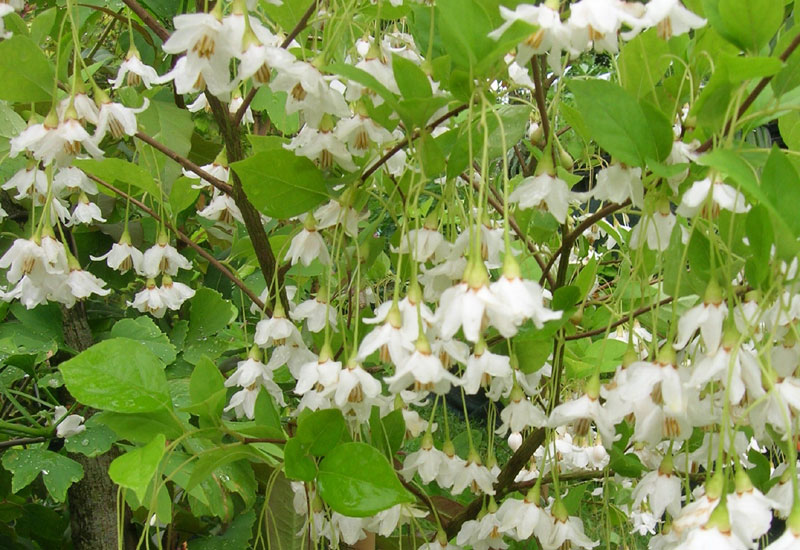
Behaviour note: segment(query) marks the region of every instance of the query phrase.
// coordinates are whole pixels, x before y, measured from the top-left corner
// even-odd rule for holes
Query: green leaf
[[[394,470],[384,455],[374,447],[360,442],[351,442],[338,445],[320,463],[318,478],[318,487],[320,495],[333,510],[347,516],[356,517],[366,517],[387,509],[395,505],[414,501],[414,496],[402,486]]]
[[[304,452],[302,444],[295,438],[290,438],[284,446],[284,470],[286,475],[289,479],[309,482],[314,480],[317,470],[314,460]]]
[[[638,456],[632,453],[624,454],[615,446],[613,446],[610,453],[610,458],[609,467],[613,472],[626,477],[636,478],[640,476],[644,468]]]
[[[749,282],[756,287],[760,287],[769,272],[771,249],[774,242],[773,226],[768,209],[763,205],[756,205],[747,213],[745,223],[745,232],[748,240],[751,257],[747,259],[745,266],[745,273]]]
[[[189,112],[176,106],[169,95],[170,100],[163,100],[152,98],[148,109],[136,116],[140,126],[148,135],[182,156],[187,157],[191,149],[191,138],[194,132],[194,122]],[[138,146],[143,152],[139,158],[143,167],[151,176],[158,175],[165,190],[181,175],[181,167],[176,163],[148,145],[139,142]]]
[[[399,55],[392,55],[392,67],[396,83],[403,97],[407,99],[414,98],[426,99],[432,97],[432,90],[427,76],[417,64]]]
[[[553,296],[552,304],[552,309],[566,311],[575,307],[581,300],[581,291],[577,286],[571,285],[557,288]]]
[[[269,437],[277,439],[285,437],[281,424],[280,417],[276,409],[274,401],[271,395],[266,391],[261,391],[256,400],[254,411],[254,416],[255,424],[264,431],[261,432],[269,434],[261,437]]]
[[[796,237],[800,236],[800,218],[797,214],[797,206],[800,202],[800,177],[785,153],[776,146],[773,147],[762,172],[761,185],[769,203],[777,213],[779,217]]]
[[[189,390],[192,406],[183,409],[213,423],[219,423],[225,405],[227,391],[224,385],[224,378],[218,367],[207,357],[203,357],[196,363],[190,379]]]
[[[106,425],[94,419],[98,415],[94,415],[85,422],[86,429],[80,433],[71,436],[65,439],[65,448],[68,452],[75,453],[79,453],[89,457],[97,456],[108,451],[117,439],[117,434]]]
[[[778,58],[770,57],[738,56],[722,53],[719,57],[718,64],[725,67],[726,73],[730,81],[734,83],[774,75],[781,71],[783,64]]]
[[[405,423],[401,410],[395,410],[386,415],[381,418],[379,408],[373,405],[370,416],[369,422],[373,446],[379,449],[390,459],[399,449],[402,445],[406,430]]]
[[[144,444],[150,441],[154,434],[163,434],[166,439],[173,440],[184,434],[185,428],[173,415],[169,410],[162,410],[145,413],[133,413],[129,414],[104,411],[93,416],[89,421],[94,421],[109,427],[116,435],[118,439],[124,439],[136,443]]]
[[[293,492],[290,482],[284,474],[279,471],[272,486],[272,491],[269,493],[265,519],[267,534],[268,547],[284,550],[303,550],[307,547],[304,538],[296,535],[303,529],[305,522],[305,516],[297,513],[293,506]]]
[[[312,161],[304,157],[297,156],[291,151],[283,149],[276,149],[258,153],[244,160],[232,163],[231,167],[241,179],[243,187],[249,199],[255,207],[267,216],[284,219],[304,213],[318,205],[328,198],[323,174]]]
[[[642,98],[652,93],[665,74],[671,63],[669,46],[666,41],[658,38],[657,29],[653,28],[638,35],[622,47],[618,60],[621,85],[636,98]]]
[[[195,189],[191,186],[197,184],[197,180],[183,176],[181,176],[174,181],[170,189],[169,196],[169,203],[171,211],[176,215],[195,203],[200,192],[200,189]]]
[[[9,140],[19,134],[25,129],[26,125],[25,121],[4,101],[0,101],[0,138],[5,138],[0,140],[0,154],[6,154],[10,149]]]
[[[159,358],[142,343],[125,338],[113,338],[94,345],[73,358],[59,365],[67,388],[77,401],[91,407],[116,412],[130,413],[147,412],[171,408],[171,402],[163,364]]]
[[[147,445],[128,452],[118,457],[109,465],[108,472],[110,479],[120,486],[134,491],[139,501],[144,501],[146,491],[154,476],[165,450],[165,438],[163,434],[157,434]]]
[[[724,27],[717,30],[727,39],[744,50],[756,53],[769,42],[783,21],[783,4],[774,0],[719,0],[717,8],[720,19]]]
[[[15,33],[13,37],[0,41],[0,80],[3,84],[0,88],[0,99],[12,102],[29,103],[50,100],[53,89],[55,74],[53,67],[48,58],[34,41],[27,37]]]
[[[796,150],[800,149],[800,113],[793,111],[778,118],[779,131],[781,136],[789,149]]]
[[[247,460],[255,462],[264,462],[264,456],[254,448],[248,445],[231,445],[223,447],[215,448],[200,454],[189,480],[184,486],[188,492],[201,482],[213,474],[214,471],[223,466],[241,460]]]
[[[285,106],[288,95],[286,92],[274,92],[267,86],[262,86],[256,94],[251,104],[252,110],[266,110],[271,124],[275,126],[280,132],[286,135],[290,135],[296,133],[299,128],[299,113],[287,113]],[[254,136],[248,136],[249,139]]]
[[[175,361],[176,357],[176,351],[174,346],[170,342],[168,338],[156,325],[150,317],[146,316],[141,316],[135,319],[122,319],[113,326],[111,332],[111,337],[120,337],[127,338],[138,341],[144,345],[157,356],[167,365]]]
[[[93,175],[109,183],[113,184],[124,192],[128,192],[127,185],[133,187],[130,193],[138,195],[137,190],[147,193],[155,199],[160,201],[162,196],[160,189],[150,173],[142,167],[125,160],[117,158],[106,158],[104,159],[76,159],[73,164],[88,174]],[[104,189],[101,185],[99,189]]]
[[[191,545],[192,550],[237,550],[250,547],[249,542],[252,537],[253,524],[255,524],[256,514],[253,510],[237,515],[222,535],[209,536],[198,539],[192,540]],[[298,537],[295,532],[295,540],[302,540],[304,537]]]
[[[54,499],[62,503],[65,499],[68,488],[83,477],[83,468],[79,463],[55,452],[40,448],[33,448],[25,449],[13,448],[3,452],[2,461],[3,467],[12,473],[12,492],[16,493],[31,483],[41,472],[46,489]]]
[[[195,295],[190,301],[190,309],[189,330],[187,336],[189,340],[199,340],[215,334],[226,327],[236,318],[237,310],[229,301],[225,300],[219,292],[208,288],[202,288],[196,291]]]
[[[643,166],[648,158],[660,161],[665,158],[653,139],[653,134],[664,135],[663,129],[650,127],[652,121],[645,114],[635,98],[619,86],[611,82],[602,80],[574,80],[569,83],[569,88],[574,93],[577,106],[592,137],[599,145],[619,161],[632,166]]]
[[[298,441],[305,452],[315,456],[322,456],[344,439],[349,441],[349,433],[343,415],[339,409],[322,409],[300,417],[294,439]]]
[[[394,111],[397,107],[397,99],[395,95],[372,75],[365,71],[354,66],[341,63],[343,64],[333,64],[324,68],[328,72],[337,74],[364,86],[377,93]]]
[[[413,143],[419,152],[425,177],[430,178],[434,178],[443,172],[446,166],[446,159],[441,149],[434,138],[427,132],[423,132],[421,137]]]

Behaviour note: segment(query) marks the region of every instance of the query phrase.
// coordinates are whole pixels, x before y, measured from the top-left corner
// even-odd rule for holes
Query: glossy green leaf
[[[16,493],[31,483],[41,473],[45,486],[52,497],[62,503],[65,499],[68,488],[83,477],[84,471],[80,464],[63,455],[41,448],[10,448],[2,454],[2,464],[4,468],[12,473],[12,479],[11,492]]]
[[[748,281],[755,287],[760,287],[762,282],[768,274],[770,266],[769,262],[771,254],[771,249],[774,242],[773,224],[768,209],[763,205],[756,205],[747,213],[745,221],[745,231],[749,244],[749,248],[751,255],[746,261],[745,272]]]
[[[275,149],[258,153],[244,160],[232,163],[231,167],[241,179],[243,187],[249,199],[255,207],[267,216],[284,219],[301,214],[313,208],[328,198],[324,175],[309,159],[295,155],[291,150]]]
[[[275,406],[274,400],[266,389],[260,392],[256,402],[254,411],[255,423],[262,431],[262,433],[269,433],[265,436],[260,437],[268,437],[277,439],[285,437],[281,424],[280,417]]]
[[[289,479],[309,482],[314,480],[317,472],[317,468],[313,459],[306,454],[301,443],[295,438],[290,438],[284,446],[284,456],[285,460],[284,467],[284,472]]]
[[[26,36],[16,34],[10,38],[0,41],[0,90],[0,99],[12,102],[27,103],[45,101],[49,101],[53,91],[54,69],[48,58],[35,42]]]
[[[204,356],[195,366],[190,379],[189,392],[192,404],[191,408],[185,409],[212,422],[219,422],[225,405],[227,392],[224,383],[224,378],[218,367],[208,358]]]
[[[800,178],[796,170],[789,160],[786,154],[777,147],[773,146],[762,173],[761,178],[761,186],[768,200],[782,221],[790,230],[795,237],[800,236],[800,217],[797,213],[797,206],[800,202]]]
[[[253,535],[253,526],[256,520],[256,513],[253,509],[238,515],[236,517],[222,534],[203,537],[198,539],[192,540],[191,546],[192,550],[238,550],[251,547],[249,542]],[[298,537],[295,533],[295,537],[298,541],[304,537]]]
[[[241,460],[247,460],[255,462],[262,462],[264,458],[259,451],[247,445],[232,445],[223,447],[212,449],[201,454],[196,462],[192,473],[184,488],[188,491],[192,489],[205,479],[213,474],[215,470],[227,464]]]
[[[66,385],[72,395],[80,402],[93,408],[126,413],[147,412],[171,408],[171,402],[164,371],[164,366],[160,359],[142,343],[125,338],[113,338],[94,345],[73,358],[59,365]]]
[[[386,457],[376,448],[361,442],[352,442],[338,445],[321,461],[317,478],[320,495],[333,510],[345,515],[355,517],[367,517],[398,504],[413,502],[415,497],[403,487]]]
[[[225,300],[219,292],[208,288],[200,288],[190,300],[190,307],[189,330],[187,336],[188,341],[203,339],[215,334],[229,325],[237,315],[237,310],[229,301]]]
[[[168,440],[173,440],[181,436],[186,428],[169,410],[164,409],[145,413],[119,413],[104,411],[93,416],[91,420],[101,423],[107,426],[116,434],[117,438],[143,444],[149,442],[155,434],[163,434]]]
[[[370,429],[373,446],[379,449],[388,457],[392,457],[399,449],[403,442],[406,430],[405,422],[401,410],[395,410],[386,415],[381,417],[379,408],[373,406],[369,420]]]
[[[91,457],[97,456],[110,450],[112,445],[117,439],[117,434],[106,425],[95,420],[96,414],[85,421],[85,430],[77,434],[71,436],[65,439],[65,448],[68,452],[81,454]]]
[[[152,481],[165,450],[165,438],[163,434],[157,434],[146,446],[137,448],[118,457],[109,465],[108,472],[110,478],[117,484],[122,487],[133,490],[140,502],[144,500],[148,486]]]
[[[316,456],[322,456],[344,439],[349,441],[349,433],[343,415],[339,409],[322,409],[300,417],[298,421],[297,430],[294,439],[298,441],[306,453]]]
[[[167,365],[175,361],[176,357],[176,352],[175,348],[164,333],[157,326],[150,317],[145,316],[141,316],[134,319],[126,318],[119,321],[112,327],[111,334],[112,337],[118,337],[127,338],[138,341],[144,345],[157,356]]]
[[[299,113],[287,113],[285,107],[288,94],[285,92],[274,92],[267,86],[262,86],[258,91],[251,104],[251,108],[256,111],[265,110],[272,125],[285,135],[291,135],[297,132],[300,126]]]

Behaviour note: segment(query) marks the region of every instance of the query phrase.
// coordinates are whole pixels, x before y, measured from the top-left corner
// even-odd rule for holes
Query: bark
[[[72,542],[75,550],[114,550],[121,547],[118,540],[117,503],[117,487],[108,476],[108,468],[112,460],[120,453],[115,448],[107,453],[91,458],[79,453],[68,453],[69,457],[83,466],[84,476],[80,481],[72,485],[68,491],[68,497]],[[63,328],[65,343],[77,351],[85,350],[92,345],[93,341],[83,302],[78,302],[70,309],[62,308]],[[124,548],[135,548],[135,542],[126,537]],[[91,411],[86,411],[85,416],[91,415]]]

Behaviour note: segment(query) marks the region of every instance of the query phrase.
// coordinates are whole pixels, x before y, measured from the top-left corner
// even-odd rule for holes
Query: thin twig
[[[143,7],[135,0],[123,0],[123,1],[159,38],[161,38],[162,42],[167,40],[170,36],[170,32],[164,27]]]
[[[568,341],[577,340],[602,334],[632,320],[632,319],[648,312],[655,308],[671,303],[673,299],[672,297],[668,297],[654,304],[642,307],[625,316],[621,319],[603,327],[580,333],[565,336],[565,340]]]
[[[196,164],[167,147],[141,131],[137,131],[135,135],[137,138],[158,150],[174,161],[197,175],[221,191],[230,195],[232,192],[232,186],[209,173]]]
[[[281,44],[281,48],[286,49],[303,29],[306,27],[311,17],[316,11],[320,0],[313,0],[311,4],[303,14],[298,22]],[[256,95],[258,88],[252,87],[249,91],[242,104],[231,119],[234,126],[239,125],[247,109]]]
[[[741,105],[737,112],[736,119],[739,119],[753,103],[775,75],[770,75],[762,78]],[[800,33],[799,33],[778,58],[785,63],[800,44]],[[707,139],[701,146],[697,148],[695,152],[700,153],[705,152],[713,146],[713,136]],[[728,120],[723,131],[723,135],[730,131],[733,120]]]
[[[222,273],[227,278],[244,292],[248,297],[258,308],[263,310],[265,308],[264,304],[252,290],[223,264],[207,251],[175,227],[168,221],[162,218],[154,211],[138,200],[112,185],[93,175],[87,173],[88,177],[123,198],[127,199],[157,221],[161,222],[181,240],[194,250]],[[271,311],[267,309],[267,313],[271,315]]]
[[[571,248],[576,240],[588,229],[596,222],[630,205],[630,200],[627,200],[620,204],[611,203],[585,219],[571,232],[563,238],[561,246],[552,256],[544,269],[540,284],[544,281],[550,270],[558,258],[565,255]]]
[[[8,448],[10,447],[38,443],[49,440],[45,437],[29,437],[27,438],[21,438],[4,441],[0,442],[0,449]]]
[[[415,130],[410,138],[404,138],[383,155],[378,161],[369,168],[361,175],[360,179],[363,183],[367,179],[392,157],[420,135],[419,130]],[[463,104],[449,111],[434,121],[426,127],[426,131],[431,131],[445,121],[461,112],[467,108],[468,104]]]

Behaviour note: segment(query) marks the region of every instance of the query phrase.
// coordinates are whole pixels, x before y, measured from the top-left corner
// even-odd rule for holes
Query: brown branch
[[[113,18],[122,22],[127,25],[128,18],[119,13],[118,13],[106,7],[80,3],[79,6],[84,7],[105,13]],[[137,32],[141,34],[144,39],[147,43],[155,48],[155,44],[151,36],[143,26],[136,21],[131,21],[131,25]],[[92,59],[94,53],[90,53],[86,60]],[[102,41],[102,36],[98,41],[95,47],[99,47],[100,42]]]
[[[222,192],[231,195],[233,189],[229,184],[212,175],[188,159],[180,155],[141,131],[137,131],[135,137],[153,147],[183,167],[193,172]]]
[[[267,304],[271,301],[269,296],[279,296],[286,310],[289,309],[281,272],[277,270],[277,262],[262,222],[260,214],[247,197],[238,174],[232,170],[233,187],[231,191],[231,195],[240,211],[248,234],[251,240],[255,254],[268,289],[274,288],[275,293],[267,292],[268,297]],[[207,94],[208,101],[221,133],[225,142],[227,155],[230,162],[234,162],[244,158],[238,126],[234,124],[228,110],[215,96]]]
[[[167,40],[170,36],[170,32],[158,22],[152,14],[151,14],[135,0],[122,0],[159,38],[161,38],[162,42]]]
[[[739,119],[753,103],[775,75],[770,75],[762,78],[741,105],[737,112],[736,119]],[[785,63],[800,44],[800,32],[778,58]],[[713,136],[705,141],[701,146],[697,148],[695,152],[700,153],[705,152],[713,146]],[[730,131],[733,120],[728,120],[722,133],[725,134]]]
[[[570,233],[563,238],[561,246],[552,256],[544,269],[540,284],[542,284],[557,259],[568,252],[579,237],[596,222],[622,209],[630,204],[630,200],[627,200],[620,204],[612,203],[604,207],[584,220]]]
[[[258,443],[286,444],[286,439],[280,438],[244,438],[242,442],[245,444]]]
[[[0,442],[0,449],[8,448],[15,446],[32,444],[42,442],[49,439],[46,437],[27,437],[25,438],[21,438],[4,441]]]
[[[118,195],[128,200],[134,204],[157,221],[161,222],[182,241],[192,248],[218,270],[235,285],[240,288],[259,309],[265,309],[264,303],[245,284],[245,283],[234,274],[224,265],[212,255],[167,221],[162,219],[159,215],[140,201],[132,197],[118,188],[91,174],[86,173],[88,177]],[[271,311],[267,309],[267,313],[271,315]]]
[[[310,5],[292,30],[283,41],[280,47],[286,49],[297,36],[307,25],[311,17],[316,11],[320,0],[313,0]],[[247,109],[256,95],[258,88],[252,87],[243,100],[243,102],[233,117],[232,122],[234,126],[238,126],[241,122]]]
[[[393,156],[405,147],[412,141],[417,138],[420,134],[419,130],[415,130],[410,138],[404,138],[383,155],[380,159],[363,173],[360,178],[361,182],[365,181]],[[434,121],[425,128],[429,131],[434,129],[442,123],[452,117],[455,116],[467,108],[468,104],[463,104],[449,111]]]
[[[576,340],[603,334],[625,323],[630,321],[634,318],[646,313],[657,307],[668,304],[673,301],[673,297],[668,297],[654,304],[642,307],[625,316],[621,319],[603,327],[580,333],[565,336],[566,341]]]
[[[505,465],[498,476],[498,481],[494,484],[495,498],[499,498],[511,491],[512,484],[517,475],[545,440],[545,428],[539,428],[526,437],[519,449],[515,452]],[[483,504],[484,496],[478,496],[469,503],[463,511],[446,525],[446,533],[449,539],[457,534],[464,522],[474,518],[480,511]]]

